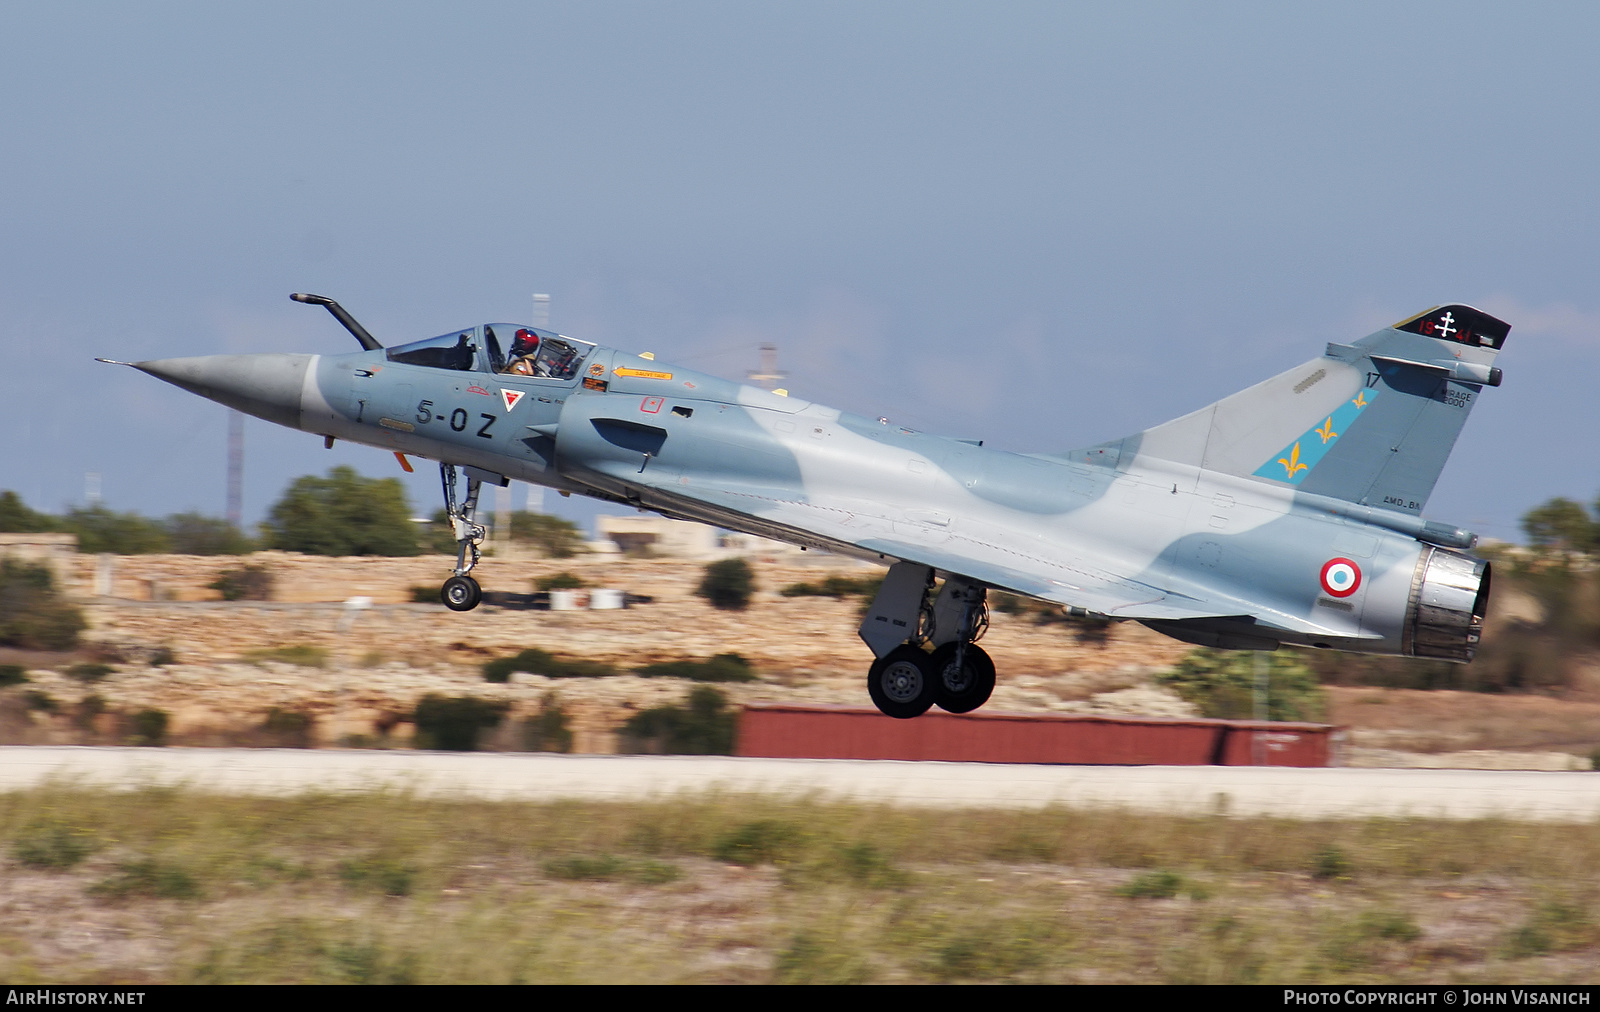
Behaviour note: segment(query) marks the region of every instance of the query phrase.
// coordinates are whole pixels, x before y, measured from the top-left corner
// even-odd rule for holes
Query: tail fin
[[[1137,456],[1164,459],[1363,504],[1420,514],[1477,396],[1485,386],[1499,386],[1502,374],[1492,364],[1510,329],[1507,323],[1467,306],[1450,305],[1432,309],[1348,345],[1329,344],[1325,355],[1191,414],[1115,443],[1072,453],[1070,459],[1110,463],[1125,470]]]

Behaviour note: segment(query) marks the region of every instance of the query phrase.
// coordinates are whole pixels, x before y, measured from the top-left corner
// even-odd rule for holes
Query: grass
[[[718,795],[629,804],[444,801],[387,793],[278,799],[216,797],[177,789],[116,793],[54,787],[0,795],[0,858],[12,903],[0,936],[0,974],[25,984],[51,980],[170,982],[826,983],[977,982],[1369,983],[1586,981],[1600,954],[1594,899],[1600,892],[1600,826],[1406,820],[1334,822],[1149,816],[1106,811],[946,812]],[[94,947],[62,943],[109,916],[119,928]]]
[[[25,826],[12,840],[12,856],[21,864],[31,868],[58,871],[67,870],[79,864],[97,849],[97,842],[93,832],[51,821],[40,821]]]
[[[323,647],[305,644],[291,644],[282,646],[249,651],[244,657],[247,662],[257,664],[272,661],[304,667],[321,668],[326,666],[329,656],[329,651]]]

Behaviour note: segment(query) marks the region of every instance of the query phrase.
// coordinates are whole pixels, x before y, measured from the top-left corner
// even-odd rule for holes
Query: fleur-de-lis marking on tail
[[[1298,441],[1292,447],[1289,458],[1279,458],[1278,463],[1282,464],[1286,469],[1288,480],[1293,480],[1299,470],[1308,470],[1310,466],[1299,461],[1300,454]]]
[[[1316,434],[1320,436],[1324,445],[1331,439],[1336,437],[1340,434],[1332,430],[1332,421],[1331,416],[1325,421],[1324,425],[1314,430]]]
[[[1369,402],[1365,399],[1364,390],[1359,392],[1357,397],[1350,402],[1358,408],[1364,408]]]

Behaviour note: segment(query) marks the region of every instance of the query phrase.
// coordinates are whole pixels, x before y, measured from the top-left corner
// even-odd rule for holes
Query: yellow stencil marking
[[[634,369],[625,367],[618,367],[613,370],[614,374],[620,377],[630,377],[669,380],[673,379],[673,373]]]

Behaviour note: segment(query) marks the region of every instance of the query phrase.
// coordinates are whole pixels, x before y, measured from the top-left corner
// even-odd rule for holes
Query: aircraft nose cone
[[[169,359],[132,363],[133,367],[181,388],[236,409],[291,428],[300,428],[302,387],[313,355],[272,353],[244,355],[219,355]]]

